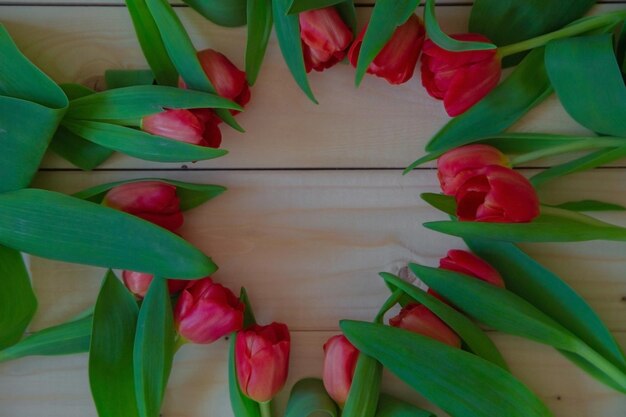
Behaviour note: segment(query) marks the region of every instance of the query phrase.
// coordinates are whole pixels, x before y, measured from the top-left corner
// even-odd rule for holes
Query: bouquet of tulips
[[[176,351],[187,343],[208,344],[230,335],[229,376],[230,400],[235,417],[271,417],[271,401],[287,382],[291,340],[285,323],[257,324],[246,291],[242,288],[239,297],[210,277],[218,266],[179,235],[185,212],[225,192],[225,187],[152,178],[99,185],[70,196],[28,187],[48,147],[83,170],[94,169],[116,152],[156,162],[191,162],[221,157],[223,124],[243,132],[235,117],[251,99],[250,88],[258,78],[272,28],[295,82],[311,100],[316,101],[306,73],[325,70],[346,59],[354,68],[357,87],[369,73],[396,85],[410,81],[421,58],[421,81],[430,96],[441,101],[452,118],[428,143],[425,154],[405,171],[436,159],[441,192],[421,195],[424,200],[447,216],[424,227],[462,238],[469,250],[451,249],[436,268],[412,263],[408,267],[414,277],[380,274],[391,293],[372,323],[342,320],[341,331],[324,345],[323,379],[306,378],[293,386],[284,416],[303,417],[322,414],[347,417],[427,417],[435,414],[381,392],[383,366],[452,417],[547,417],[553,414],[534,393],[512,375],[501,352],[477,323],[554,347],[576,365],[611,388],[626,394],[626,356],[597,315],[570,286],[518,248],[518,242],[568,242],[590,240],[626,240],[626,228],[603,222],[582,212],[626,209],[611,203],[587,200],[542,204],[535,188],[562,176],[603,165],[626,155],[626,35],[624,10],[583,18],[595,1],[577,1],[565,8],[558,0],[537,3],[520,0],[475,0],[467,33],[446,35],[437,22],[435,0],[425,0],[423,19],[416,14],[420,0],[377,0],[367,23],[359,33],[353,0],[279,0],[185,1],[209,20],[225,26],[247,25],[245,72],[237,68],[224,54],[212,49],[197,51],[173,8],[164,0],[125,0],[150,70],[107,71],[105,92],[74,84],[57,85],[24,57],[0,25],[0,114],[0,141],[8,149],[0,155],[0,268],[6,285],[0,295],[0,362],[36,355],[55,355],[89,352],[89,382],[99,417],[158,417]],[[38,306],[21,253],[109,268],[94,307],[67,322],[23,336]],[[545,133],[511,133],[505,131],[554,91],[571,117],[595,134],[586,137]],[[548,169],[528,179],[513,168],[533,160],[581,151],[590,152]],[[503,81],[503,67],[516,66]]]

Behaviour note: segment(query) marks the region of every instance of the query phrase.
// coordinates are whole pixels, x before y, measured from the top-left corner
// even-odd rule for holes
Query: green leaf
[[[4,350],[0,351],[0,362],[18,359],[28,356],[43,355],[43,356],[66,355],[85,352],[89,351],[91,335],[93,316],[91,315],[85,317],[40,330],[28,336],[14,345]]]
[[[465,316],[452,307],[433,296],[410,284],[391,274],[385,273],[380,274],[388,285],[401,290],[417,302],[424,305],[452,329],[462,339],[465,344],[472,352],[486,360],[487,360],[504,369],[509,369],[503,357],[489,337],[475,324]]]
[[[292,388],[285,413],[285,417],[319,417],[324,414],[330,417],[338,417],[339,413],[334,402],[327,393],[321,380],[316,378],[307,378],[299,381]],[[240,417],[236,414],[235,417]]]
[[[282,54],[289,69],[295,81],[310,100],[317,104],[318,103],[310,87],[308,80],[303,56],[302,43],[300,35],[300,27],[298,15],[287,15],[288,9],[290,5],[290,0],[272,0],[273,10],[273,16],[276,34]]]
[[[378,0],[375,4],[367,29],[364,35],[357,62],[355,77],[355,85],[359,86],[369,66],[391,38],[396,28],[406,22],[415,11],[419,3],[419,0]]]
[[[226,150],[195,145],[152,134],[136,129],[109,123],[78,120],[64,119],[63,126],[73,133],[92,142],[137,158],[147,160],[159,162],[183,162],[205,160],[217,158],[227,154]]]
[[[30,323],[37,309],[37,301],[30,282],[30,277],[21,254],[17,251],[0,245],[0,279],[2,283],[2,289],[0,293],[0,350],[14,344],[20,340],[24,332]]]
[[[319,9],[331,6],[344,2],[346,0],[291,0],[291,4],[287,10],[287,14],[291,15],[300,13],[311,10]]]
[[[341,414],[342,417],[374,417],[376,414],[377,406],[380,393],[380,387],[382,379],[382,365],[374,358],[360,351],[356,364],[347,400]]]
[[[244,315],[243,328],[247,328],[257,323],[256,321],[252,307],[245,287],[242,287],[240,293],[240,300],[244,305]]]
[[[544,34],[560,28],[582,16],[595,4],[596,0],[572,0],[567,3],[567,7],[563,7],[562,0],[475,0],[470,18],[469,31],[482,34],[486,36],[499,46],[508,45]],[[519,54],[512,57],[506,57],[503,63],[507,66],[517,64],[524,55]]]
[[[563,203],[556,205],[550,206],[557,208],[567,210],[583,212],[602,211],[626,211],[626,207],[617,204],[595,200],[580,200],[578,201],[572,201]]]
[[[142,303],[138,318],[133,353],[135,390],[140,417],[158,417],[160,411],[164,393],[171,370],[174,353],[174,341],[175,333],[173,325],[173,316],[171,303],[165,279],[154,277],[147,294]]]
[[[592,36],[576,37],[550,42],[546,48],[546,68],[554,89],[567,112],[578,122],[589,129],[601,134],[620,136],[626,136],[626,88],[613,48],[612,33]]]
[[[151,69],[158,84],[165,86],[176,86],[178,82],[178,74],[177,70],[169,56],[158,27],[148,8],[145,0],[125,0],[129,12],[134,26],[137,37],[144,55]]]
[[[261,417],[261,412],[258,403],[250,399],[243,394],[240,388],[237,377],[235,355],[236,334],[235,332],[230,335],[228,367],[229,371],[229,394],[231,406],[233,411],[234,417]],[[246,314],[248,311],[246,303]],[[247,298],[242,298],[242,300],[247,300]]]
[[[495,267],[502,275],[506,283],[506,288],[529,302],[563,326],[616,365],[626,371],[626,360],[623,353],[608,329],[583,298],[579,295],[566,283],[556,275],[544,267],[514,245],[500,242],[496,243],[482,240],[468,240],[466,242],[472,251]]]
[[[89,366],[89,378],[92,394],[99,417],[138,417],[133,378],[133,344],[138,311],[137,303],[132,295],[110,270],[104,280],[95,307],[90,345]]]
[[[546,406],[525,386],[505,370],[472,354],[449,346],[427,337],[397,328],[355,321],[341,321],[341,328],[350,341],[362,352],[379,360],[384,366],[423,396],[453,417],[492,417],[496,416],[519,417],[547,417],[552,415]]]
[[[413,405],[386,394],[381,393],[378,404],[378,408],[376,413],[376,417],[436,417],[434,414],[426,410],[421,409]]]
[[[622,73],[622,76],[626,78],[626,20],[622,23],[622,27],[618,37],[617,44],[616,52],[618,65],[619,65]]]
[[[208,1],[204,0],[182,0],[188,5],[209,20],[221,26],[232,27],[242,26],[246,24],[246,0],[212,0]]]
[[[496,49],[496,45],[484,42],[478,42],[460,41],[452,38],[445,33],[443,31],[440,27],[435,14],[435,0],[426,0],[424,10],[424,21],[427,33],[430,39],[437,45],[446,50],[458,52],[467,51]]]
[[[518,67],[499,85],[484,98],[466,112],[450,120],[430,141],[426,147],[427,152],[443,152],[476,140],[501,133],[550,95],[552,91],[545,69],[543,57],[544,49],[536,49],[526,57]]]
[[[456,216],[456,203],[454,197],[441,194],[433,193],[422,193],[420,196],[425,202],[437,209],[443,212],[452,216]]]
[[[218,269],[213,262],[189,243],[171,232],[128,214],[51,191],[32,189],[25,189],[17,191],[0,194],[0,244],[38,256],[64,261],[157,274],[184,279],[200,278],[210,275]]]
[[[242,110],[240,106],[229,100],[213,94],[164,86],[139,85],[108,90],[71,101],[66,117],[76,119],[101,120],[119,120],[138,119],[162,112],[166,109],[221,108],[225,109]]]
[[[125,180],[103,184],[75,193],[74,197],[100,204],[109,190],[120,185],[129,183],[151,181],[156,181],[172,185],[177,187],[176,193],[180,201],[180,207],[182,211],[190,210],[218,196],[224,192],[227,188],[217,185],[197,184],[158,178],[139,178],[141,179]]]
[[[266,51],[273,24],[272,5],[272,0],[249,0],[247,3],[247,19],[248,23],[247,32],[247,39],[245,61],[245,65],[246,79],[250,85],[254,85],[257,79]]]
[[[108,89],[112,89],[128,87],[140,85],[153,85],[155,81],[154,75],[151,70],[114,70],[110,69],[105,71],[105,82]]]
[[[68,104],[67,98],[61,88],[35,66],[20,52],[3,25],[0,23],[0,48],[2,55],[0,63],[0,141],[2,148],[0,155],[0,192],[9,191],[27,187],[38,169],[44,154],[62,118]]]
[[[335,5],[335,7],[343,20],[351,30],[354,36],[357,36],[357,23],[356,9],[354,0],[343,0],[343,1]]]
[[[167,0],[145,0],[148,8],[161,34],[166,51],[180,75],[190,89],[211,93],[216,93],[215,89],[205,73],[199,61],[194,47],[189,36],[185,30],[180,20]],[[243,131],[229,111],[217,108],[216,112],[221,119],[236,130]]]

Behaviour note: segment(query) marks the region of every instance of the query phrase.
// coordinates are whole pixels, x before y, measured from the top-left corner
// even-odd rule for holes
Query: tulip
[[[279,323],[274,323],[265,326],[254,325],[237,333],[235,344],[235,358],[237,379],[241,390],[249,398],[260,403],[267,403],[280,391],[286,382],[288,371],[290,347],[290,335],[286,325]]]
[[[468,179],[476,175],[479,170],[490,165],[494,165],[509,166],[508,158],[496,148],[487,145],[479,144],[473,144],[456,148],[442,155],[437,161],[438,175],[439,180],[443,193],[447,195],[455,195],[459,187]]]
[[[488,263],[482,259],[470,252],[462,250],[449,250],[446,257],[440,259],[439,268],[460,273],[474,277],[501,288],[505,288],[505,284],[499,272]]]
[[[344,335],[337,335],[330,338],[323,346],[324,352],[323,379],[324,387],[332,399],[341,407],[345,404],[350,390],[359,352],[348,340]]]
[[[443,100],[446,112],[451,116],[456,116],[464,112],[484,97],[498,84],[501,74],[501,63],[496,49],[459,52],[448,51],[438,46],[430,39],[424,43],[421,69],[423,86],[432,97]],[[458,34],[451,37],[461,41],[491,42],[487,37],[477,34]]]
[[[171,231],[174,231],[182,226],[184,220],[180,208],[180,201],[176,193],[176,187],[167,183],[156,181],[141,181],[137,182],[131,182],[117,186],[108,191],[103,200],[103,205],[129,213],[167,229]]]
[[[214,283],[211,278],[207,277],[199,280],[192,281],[188,287],[183,290],[177,302],[174,313],[174,322],[179,335],[185,340],[199,344],[207,344],[212,342],[242,328],[244,312],[244,304],[227,288],[219,284]]]
[[[123,270],[122,275],[123,281],[127,288],[138,298],[144,298],[153,279],[153,275],[145,273]],[[170,294],[176,294],[183,290],[186,286],[190,284],[190,281],[182,280],[168,279],[167,281],[168,289]]]
[[[421,51],[425,36],[425,30],[421,19],[415,15],[411,15],[411,17],[403,24],[397,28],[391,38],[368,67],[367,72],[385,79],[392,84],[401,84],[407,81],[413,76],[417,61]],[[349,50],[348,57],[352,65],[356,67],[361,46],[367,27],[361,32]]]
[[[391,326],[403,329],[432,338],[453,347],[461,348],[461,340],[457,334],[425,306],[420,304],[407,304],[400,312],[397,316],[390,318],[389,323]]]
[[[181,109],[166,109],[165,111],[144,117],[141,122],[141,129],[148,133],[200,146],[203,142],[204,127],[200,120],[189,110]]]
[[[457,217],[462,221],[499,222],[511,223],[530,222],[540,214],[539,201],[536,192],[530,182],[523,176],[512,169],[496,165],[492,165],[484,168],[481,173],[469,179],[460,186],[455,196],[457,207]]]
[[[343,59],[350,44],[353,38],[352,32],[343,21],[337,11],[334,7],[327,7],[321,9],[306,11],[299,14],[300,30],[304,59],[307,73],[312,70],[321,71],[334,65]]]

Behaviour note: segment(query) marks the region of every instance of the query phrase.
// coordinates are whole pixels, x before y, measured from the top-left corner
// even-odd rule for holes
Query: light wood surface
[[[376,273],[383,271],[397,272],[412,260],[434,266],[448,249],[462,247],[460,241],[423,229],[420,223],[442,217],[419,200],[419,193],[437,191],[435,171],[426,168],[402,177],[400,169],[420,155],[427,140],[447,120],[440,103],[426,97],[417,77],[401,87],[391,87],[381,80],[368,76],[359,90],[353,89],[353,70],[346,64],[309,77],[321,105],[310,104],[291,80],[273,37],[264,67],[246,112],[237,117],[249,133],[243,135],[224,130],[225,147],[232,152],[225,158],[186,166],[158,164],[117,155],[96,172],[87,174],[75,170],[55,156],[48,156],[34,186],[71,193],[96,184],[129,178],[160,177],[228,186],[228,193],[187,214],[182,234],[212,257],[221,266],[215,278],[233,288],[247,286],[260,321],[286,321],[294,333],[290,379],[277,404],[282,410],[290,385],[302,376],[321,376],[322,343],[337,331],[337,321],[343,318],[371,320],[388,293]],[[0,17],[24,53],[58,82],[96,83],[105,69],[146,67],[126,12],[120,0],[102,0],[85,7],[86,0],[0,0]],[[88,386],[85,354],[70,357],[28,359],[0,365],[0,417],[95,417]],[[492,333],[515,373],[546,401],[557,417],[620,417],[626,415],[626,398],[592,380],[551,349],[515,337]],[[525,245],[526,250],[562,277],[584,296],[626,349],[626,257],[621,243],[592,242],[588,243]],[[231,417],[226,391],[226,343],[221,341],[211,346],[185,346],[177,357],[163,412],[164,417]],[[93,304],[104,270],[34,258],[28,259],[40,305],[32,331],[64,320]],[[607,200],[626,205],[626,169],[621,161],[618,168],[602,169],[560,180],[542,190],[543,200],[552,203],[587,198]],[[223,29],[206,22],[186,7],[177,8],[198,48],[216,47],[242,66],[245,29]],[[584,129],[574,123],[553,98],[532,112],[515,130],[584,133]],[[451,1],[441,1],[452,4],[437,11],[445,30],[452,32],[464,30],[470,8]],[[426,407],[425,401],[389,375],[385,379],[385,389]],[[626,225],[626,215],[608,212],[601,218]],[[602,4],[594,12],[613,10],[626,6]],[[358,12],[363,23],[372,8],[360,7]]]

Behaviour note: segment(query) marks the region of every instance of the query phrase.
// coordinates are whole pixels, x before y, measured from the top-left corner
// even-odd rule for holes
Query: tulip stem
[[[498,48],[498,53],[501,58],[543,46],[552,40],[569,37],[595,30],[616,25],[626,18],[626,9],[614,12],[608,13],[581,19],[561,29],[540,36],[516,43]]]
[[[269,401],[265,402],[259,403],[259,405],[261,413],[261,417],[270,417],[272,416],[271,405],[271,401]]]
[[[177,353],[179,349],[187,343],[187,340],[183,337],[179,335],[178,334],[175,340],[173,351],[175,353]]]
[[[563,145],[554,146],[546,149],[542,149],[535,151],[526,153],[510,159],[513,166],[517,166],[527,162],[561,154],[578,151],[597,149],[613,147],[618,147],[626,145],[626,138],[610,137],[591,137],[587,138],[582,138]]]

